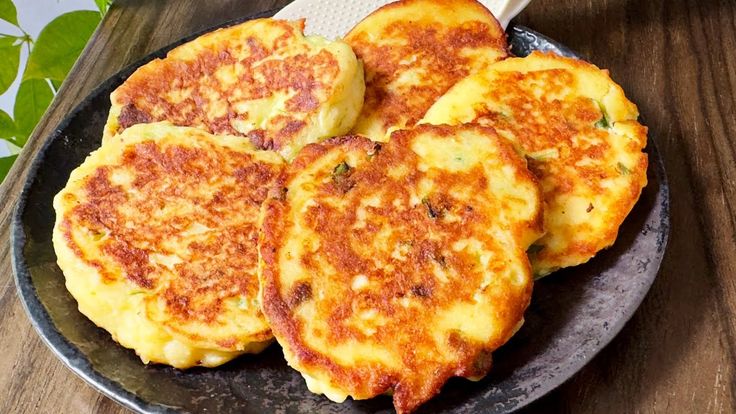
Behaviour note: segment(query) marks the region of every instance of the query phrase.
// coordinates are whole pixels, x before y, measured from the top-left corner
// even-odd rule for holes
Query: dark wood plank
[[[637,0],[609,2],[534,2],[521,19],[524,23],[578,50],[602,67],[610,68],[613,78],[622,84],[629,97],[639,105],[643,120],[664,157],[672,193],[672,230],[667,254],[660,273],[644,303],[620,335],[572,380],[525,411],[572,413],[583,412],[652,413],[656,412],[723,413],[736,412],[735,349],[736,265],[734,204],[736,200],[736,123],[736,2],[714,0],[666,1]]]
[[[609,0],[597,2],[581,0],[535,0],[518,20],[578,51],[601,67],[608,68],[638,106],[665,160],[671,188],[673,229],[667,254],[659,276],[644,303],[620,335],[569,382],[528,408],[525,413],[560,412],[668,413],[673,412],[723,413],[736,412],[736,219],[736,15],[736,3],[731,0]],[[96,85],[128,63],[183,36],[222,21],[282,4],[287,1],[191,0],[119,0],[111,10],[64,86],[0,191],[0,240],[8,240],[9,215],[20,190],[28,163],[46,137],[65,114]],[[88,412],[121,413],[126,411],[76,378],[51,355],[31,327],[17,299],[11,276],[8,244],[0,244],[0,340],[0,412]]]

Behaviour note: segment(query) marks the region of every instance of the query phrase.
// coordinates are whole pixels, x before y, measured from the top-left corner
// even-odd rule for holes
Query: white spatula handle
[[[531,0],[479,0],[492,11],[504,29],[508,26],[509,22],[516,16],[529,4]]]
[[[318,34],[330,38],[339,38],[344,36],[349,30],[370,13],[382,6],[392,2],[392,0],[295,0],[277,13],[275,17],[281,19],[292,19],[307,18],[306,34]],[[508,25],[509,21],[526,7],[530,0],[479,0],[492,11],[504,28]]]

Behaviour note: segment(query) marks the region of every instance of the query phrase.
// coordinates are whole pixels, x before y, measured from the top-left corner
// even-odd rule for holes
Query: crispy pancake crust
[[[459,80],[507,56],[506,35],[492,13],[476,0],[402,0],[385,6],[372,13],[351,30],[345,39],[364,63],[366,79],[365,104],[352,133],[365,135],[375,140],[384,141],[390,128],[399,129],[416,124],[434,102]]]
[[[245,352],[258,352],[271,342],[272,336],[258,304],[257,253],[257,221],[261,203],[282,172],[283,163],[277,154],[253,150],[251,145],[239,137],[210,135],[200,130],[161,124],[144,124],[125,129],[120,139],[109,142],[93,153],[72,173],[67,186],[53,199],[57,217],[53,237],[59,265],[65,274],[67,288],[78,302],[80,311],[124,346],[135,350],[144,362],[165,363],[181,369],[196,365],[217,366]]]
[[[626,98],[622,89],[609,77],[608,72],[584,62],[555,55],[536,52],[526,58],[506,59],[460,82],[431,108],[422,122],[434,124],[456,124],[474,122],[495,128],[500,135],[519,145],[530,161],[530,167],[540,181],[547,206],[545,212],[548,233],[530,249],[530,257],[536,274],[542,276],[560,268],[577,265],[586,262],[598,252],[614,243],[620,226],[638,199],[646,183],[647,155],[642,152],[647,140],[647,128],[637,123],[638,113],[636,106]]]
[[[168,121],[179,126],[193,126],[218,135],[246,135],[259,149],[274,149],[289,159],[304,145],[324,138],[346,133],[353,125],[363,103],[364,83],[362,68],[349,46],[341,41],[330,42],[320,37],[303,35],[304,22],[267,19],[257,19],[206,34],[169,52],[166,58],[154,60],[136,70],[111,96],[112,106],[105,132],[105,140],[134,124],[161,121]]]
[[[302,373],[310,389],[340,403],[348,396],[361,400],[392,391],[397,412],[408,413],[437,393],[449,377],[481,378],[491,367],[490,353],[506,342],[521,324],[532,290],[531,269],[524,251],[542,233],[541,197],[537,183],[514,148],[489,129],[477,126],[448,127],[420,126],[416,130],[395,132],[388,143],[380,144],[358,136],[340,137],[306,147],[288,168],[282,188],[263,204],[259,269],[263,309],[290,365]]]

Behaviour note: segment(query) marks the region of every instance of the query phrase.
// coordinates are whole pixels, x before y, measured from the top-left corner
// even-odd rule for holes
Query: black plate
[[[109,107],[109,95],[140,63],[122,71],[97,88],[51,135],[34,161],[12,221],[12,261],[19,294],[32,323],[48,346],[73,371],[97,389],[123,405],[139,412],[174,412],[257,413],[277,411],[292,413],[338,413],[393,412],[390,397],[384,397],[339,405],[308,391],[300,375],[286,365],[279,347],[274,344],[259,356],[245,356],[214,370],[194,369],[184,372],[161,366],[144,366],[134,353],[115,344],[106,332],[96,327],[77,310],[76,302],[65,290],[63,275],[57,265],[51,239],[54,216],[51,199],[65,185],[72,170],[82,163],[86,156],[98,147]],[[586,265],[559,272],[537,283],[524,327],[509,343],[494,354],[495,365],[488,377],[477,383],[459,379],[451,380],[437,397],[421,408],[420,412],[463,413],[474,412],[507,413],[530,403],[571,377],[618,333],[640,304],[656,275],[665,250],[669,229],[669,197],[665,173],[654,143],[650,139],[647,151],[650,157],[649,182],[637,205],[622,227],[617,243]],[[525,56],[533,50],[548,50],[575,57],[572,51],[526,28],[518,26],[507,30],[514,54]],[[161,55],[194,35],[147,57],[141,63]]]

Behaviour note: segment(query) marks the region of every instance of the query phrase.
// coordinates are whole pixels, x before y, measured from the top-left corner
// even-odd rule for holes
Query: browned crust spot
[[[140,110],[133,104],[128,104],[123,107],[120,114],[118,118],[119,130],[123,130],[128,128],[134,125],[142,123],[147,123],[151,122],[151,115],[145,112]]]

